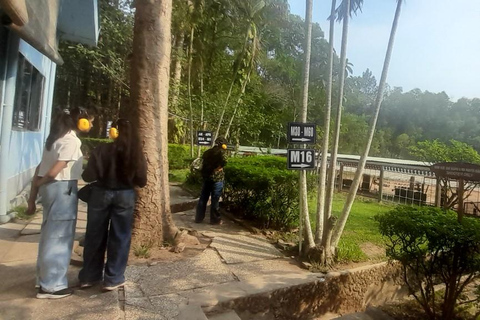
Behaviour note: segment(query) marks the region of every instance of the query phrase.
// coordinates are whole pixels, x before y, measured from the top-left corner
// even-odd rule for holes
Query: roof
[[[366,167],[371,169],[380,170],[381,166],[386,171],[417,175],[434,176],[433,172],[430,171],[431,164],[423,162],[410,160],[375,157],[367,157],[367,162]],[[243,146],[239,146],[239,152],[244,153],[268,154],[286,156],[287,154],[287,149],[274,149]],[[347,166],[353,166],[355,167],[360,160],[360,156],[354,155],[338,154],[337,158],[337,162],[341,163]],[[327,155],[330,159],[330,154]]]

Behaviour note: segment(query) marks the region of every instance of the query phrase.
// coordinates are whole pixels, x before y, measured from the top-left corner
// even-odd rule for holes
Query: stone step
[[[365,312],[361,312],[350,314],[345,315],[341,317],[336,318],[333,320],[394,320],[389,315],[378,309],[373,307],[367,307],[366,311]]]
[[[394,319],[381,310],[373,307],[367,307],[366,311],[364,312],[367,314],[374,320],[392,320]]]
[[[181,307],[180,310],[177,320],[209,320],[206,316],[202,309],[199,305],[188,305]]]
[[[357,313],[349,314],[333,319],[334,320],[374,320],[367,314],[363,312],[359,312]]]
[[[208,317],[208,320],[242,320],[234,310],[231,310],[223,313],[213,315]]]

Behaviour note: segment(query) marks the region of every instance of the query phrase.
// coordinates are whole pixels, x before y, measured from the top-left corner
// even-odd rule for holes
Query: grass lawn
[[[394,207],[392,204],[382,204],[373,199],[357,196],[348,219],[342,236],[339,245],[339,251],[338,256],[339,262],[359,262],[371,260],[380,260],[385,258],[384,245],[384,241],[378,230],[377,224],[373,217],[377,214],[389,211]],[[346,197],[346,193],[336,193],[334,197],[333,208],[333,214],[338,217],[343,207]],[[315,230],[316,196],[310,198],[309,203],[309,207],[311,215],[312,229]]]

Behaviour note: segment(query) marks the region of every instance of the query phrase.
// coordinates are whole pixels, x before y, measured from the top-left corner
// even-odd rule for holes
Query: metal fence
[[[375,198],[379,200],[401,204],[425,206],[442,206],[445,200],[442,194],[441,186],[437,184],[437,180],[431,171],[423,170],[411,170],[400,167],[372,165],[367,165],[362,178],[359,188],[358,193],[364,196]],[[347,191],[350,187],[357,169],[357,163],[340,162],[337,176],[336,185],[338,190]],[[470,215],[480,217],[480,185],[471,186],[471,190],[469,189],[464,201],[464,213]],[[457,182],[453,180],[449,182],[451,187],[449,194],[457,192]]]

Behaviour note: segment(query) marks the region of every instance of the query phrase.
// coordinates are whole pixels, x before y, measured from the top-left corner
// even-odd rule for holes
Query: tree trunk
[[[201,130],[205,130],[204,119],[204,67],[203,60],[204,59],[200,58],[200,91],[201,107],[201,111],[200,126]],[[200,158],[201,154],[201,147],[199,144],[198,147],[197,158]]]
[[[329,40],[329,54],[328,58],[329,70],[327,86],[327,99],[324,124],[324,134],[321,155],[320,171],[318,184],[317,205],[317,215],[315,241],[317,244],[322,241],[324,227],[327,223],[329,216],[325,215],[325,196],[327,164],[327,159],[329,140],[329,136],[331,117],[332,94],[333,72],[334,35],[335,14],[336,0],[332,0],[332,3],[330,19]]]
[[[175,49],[176,55],[175,59],[173,83],[172,88],[171,106],[174,108],[177,106],[178,100],[180,93],[182,70],[183,48],[184,42],[185,35],[182,31],[175,41]]]
[[[326,217],[330,217],[332,213],[332,207],[334,190],[337,156],[341,126],[341,122],[343,103],[344,90],[346,67],[346,59],[347,45],[349,21],[350,5],[350,0],[346,0],[346,13],[343,19],[342,42],[341,47],[340,70],[339,88],[338,103],[336,117],[336,124],[333,143],[333,149],[331,153],[326,193],[325,208],[325,213]]]
[[[225,136],[226,140],[228,138],[230,129],[241,101],[246,89],[247,84],[249,83],[251,74],[254,67],[254,65],[255,53],[257,49],[256,46],[256,39],[253,39],[252,43],[253,43],[251,58],[249,62],[249,70],[246,78],[242,84],[241,91],[239,97],[235,106],[234,111],[228,125],[226,131]]]
[[[171,217],[168,176],[168,150],[167,133],[169,77],[171,46],[171,22],[172,0],[137,0],[136,5],[131,76],[131,98],[134,124],[138,131],[139,139],[142,144],[148,167],[148,177],[147,186],[138,190],[138,195],[134,217],[133,246],[148,246],[160,245],[165,241],[172,241],[178,231]]]
[[[332,238],[332,246],[337,247],[344,228],[352,207],[360,182],[373,139],[380,109],[383,99],[388,71],[392,53],[394,41],[402,6],[403,0],[398,0],[397,5],[386,54],[379,86],[375,103],[375,113],[370,127],[367,144],[363,155],[362,155],[345,203],[343,208],[342,213],[336,226]]]
[[[304,73],[303,78],[303,96],[302,103],[301,122],[305,123],[307,120],[309,85],[310,62],[311,56],[312,21],[312,14],[313,0],[306,0],[306,22],[305,26],[306,30],[305,57]],[[310,223],[310,219],[308,209],[308,196],[306,170],[302,170],[300,173],[300,209],[301,207],[300,218],[303,222],[302,224],[305,230],[301,235],[302,239],[304,237],[306,241],[306,245],[305,252],[314,247],[314,239]]]
[[[218,138],[221,127],[228,103],[230,99],[236,79],[238,71],[238,67],[236,67],[233,74],[233,78],[230,86],[229,91],[220,116],[214,136],[213,141],[214,141]],[[249,24],[246,33],[242,51],[241,56],[242,58],[244,54],[249,40],[249,36],[251,28]]]
[[[249,71],[249,73],[247,76],[247,77],[242,85],[241,91],[235,106],[233,113],[231,117],[228,125],[226,131],[225,135],[225,139],[228,139],[229,134],[231,126],[236,115],[236,113],[240,104],[248,82],[250,77],[251,71]]]
[[[193,58],[193,43],[195,31],[195,26],[193,25],[192,24],[190,36],[189,53],[188,76],[188,85],[187,83],[188,89],[189,106],[190,114],[190,155],[193,159],[194,155],[194,142],[193,121],[193,111],[192,100],[191,85],[192,87],[191,78],[191,73]]]

